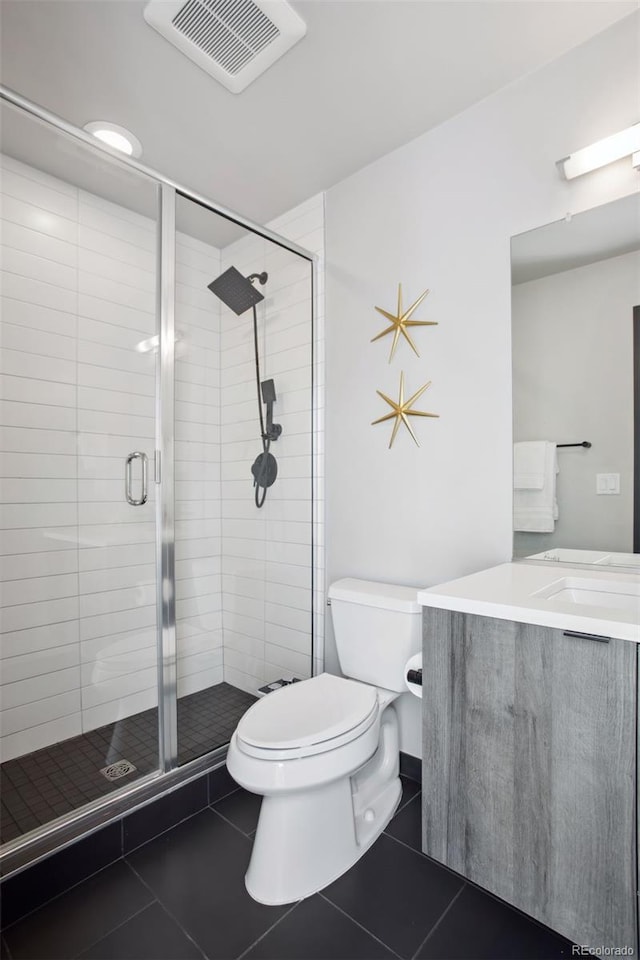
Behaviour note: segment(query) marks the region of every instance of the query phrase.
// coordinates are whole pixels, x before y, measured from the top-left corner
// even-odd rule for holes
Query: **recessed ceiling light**
[[[140,157],[142,153],[142,146],[139,140],[129,131],[125,128],[113,123],[105,121],[93,121],[84,125],[85,130],[112,148],[134,158]]]

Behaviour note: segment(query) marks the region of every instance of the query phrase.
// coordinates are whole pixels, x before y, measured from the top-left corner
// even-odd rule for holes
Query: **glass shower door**
[[[179,765],[227,744],[243,714],[269,685],[310,677],[312,670],[312,333],[312,266],[308,259],[178,193],[176,200],[175,369],[175,506],[177,701],[177,758]],[[257,492],[254,483],[256,459],[262,457],[270,434],[269,456],[277,463],[277,479]],[[233,303],[226,302],[220,286],[238,296]]]
[[[97,202],[94,196],[81,191],[78,326],[78,483],[80,640],[82,654],[81,681],[84,728],[92,730],[105,728],[105,777],[122,783],[157,769],[157,683],[155,471],[155,409],[157,342],[156,291],[156,223],[152,218],[110,202]],[[150,191],[149,202],[155,202],[155,186],[143,182]]]
[[[5,104],[2,108],[2,297],[0,526],[0,644],[2,696],[2,840],[10,842],[62,816],[68,816],[158,769],[155,476],[157,315],[156,304],[157,188],[154,182]]]

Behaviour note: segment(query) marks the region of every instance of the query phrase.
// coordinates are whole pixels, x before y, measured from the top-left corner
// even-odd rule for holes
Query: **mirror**
[[[640,568],[640,399],[633,400],[640,382],[640,194],[636,194],[511,238],[514,458],[514,558],[621,565]]]

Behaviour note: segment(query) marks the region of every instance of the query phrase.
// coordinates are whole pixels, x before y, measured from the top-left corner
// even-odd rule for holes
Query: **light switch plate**
[[[596,491],[597,495],[620,495],[620,473],[596,474]]]

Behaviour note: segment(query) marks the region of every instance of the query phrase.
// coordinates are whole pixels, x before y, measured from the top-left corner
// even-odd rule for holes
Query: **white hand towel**
[[[514,443],[514,489],[525,489],[540,490],[544,487],[545,475],[545,461],[547,450],[547,441],[526,441]]]
[[[553,532],[559,515],[556,494],[556,477],[558,469],[556,444],[546,441],[540,441],[544,446],[544,477],[542,489],[520,488],[514,489],[514,530],[518,531],[541,532]]]

